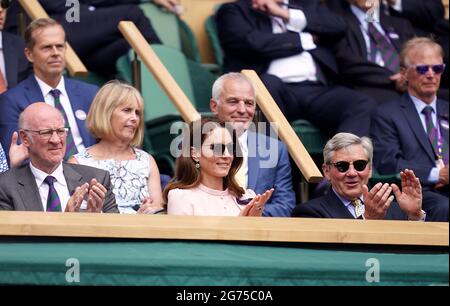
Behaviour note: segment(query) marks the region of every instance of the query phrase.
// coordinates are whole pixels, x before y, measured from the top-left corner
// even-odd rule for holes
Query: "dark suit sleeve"
[[[437,22],[444,19],[445,11],[444,6],[441,0],[403,0],[402,5],[402,12],[398,12],[392,9],[391,8],[391,13],[396,16],[403,17],[407,19],[416,27],[429,32],[433,31]]]
[[[4,173],[0,175],[0,211],[3,210],[10,210],[8,211],[14,210],[11,199],[8,195],[8,189],[9,191],[8,184],[7,184],[10,179],[10,177],[8,173]]]
[[[304,203],[296,206],[292,212],[292,217],[311,218],[323,218],[325,217],[320,214],[320,212],[315,210],[313,206],[308,204],[309,203]]]
[[[18,106],[16,102],[10,99],[9,95],[5,94],[0,95],[0,141],[6,154],[7,158],[11,142],[12,134],[14,131],[18,131],[18,121],[21,111]]]
[[[276,173],[274,188],[274,192],[271,198],[264,208],[264,216],[281,217],[289,217],[295,205],[296,200],[292,185],[291,168],[287,148],[282,142],[278,142],[279,146],[278,163]]]
[[[101,182],[102,185],[107,189],[107,193],[106,194],[105,199],[102,210],[103,213],[119,213],[118,207],[116,203],[115,196],[112,190],[113,186],[112,188],[109,172],[105,171],[104,170],[105,176],[104,174],[104,178]]]
[[[413,161],[406,160],[402,151],[401,145],[400,141],[401,137],[396,126],[396,121],[395,114],[388,109],[378,107],[374,112],[371,119],[371,135],[374,145],[374,156],[375,168],[382,174],[387,174],[398,173],[406,169],[413,169],[415,173],[419,178],[422,183],[427,182],[429,174],[432,168],[433,167],[423,166]]]

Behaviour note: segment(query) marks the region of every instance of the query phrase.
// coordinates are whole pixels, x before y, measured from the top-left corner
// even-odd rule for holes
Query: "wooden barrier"
[[[147,41],[133,22],[127,21],[121,21],[119,24],[119,28],[122,34],[139,56],[161,86],[182,116],[183,120],[189,123],[198,119],[201,117],[189,99],[178,85],[166,68],[162,63]]]
[[[243,70],[241,73],[247,76],[252,82],[256,90],[257,96],[257,103],[267,118],[269,122],[274,122],[278,124],[278,131],[280,139],[287,145],[290,154],[293,159],[301,171],[306,180],[310,183],[315,183],[319,182],[324,178],[315,164],[308,152],[283,114],[263,83],[262,82],[254,70]]]
[[[88,71],[75,52],[72,48],[69,43],[66,43],[66,60],[67,68],[69,71],[70,75],[75,76],[86,76],[88,73]],[[32,19],[45,18],[49,17],[41,5],[37,0],[19,0],[19,2],[23,8],[30,17]]]
[[[69,213],[19,212],[8,212],[2,211],[0,215],[0,236],[31,236],[64,237],[123,238],[188,240],[284,242],[319,243],[368,244],[391,245],[449,246],[449,223],[433,223],[402,221],[386,221],[322,219],[282,218],[235,217],[203,217],[160,215],[130,215],[108,214]]]

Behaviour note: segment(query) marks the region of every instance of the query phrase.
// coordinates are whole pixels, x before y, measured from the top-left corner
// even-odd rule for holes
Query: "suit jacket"
[[[344,38],[343,38],[332,47],[335,52],[339,66],[339,70],[343,77],[342,81],[350,86],[368,86],[389,87],[395,90],[395,83],[388,78],[393,74],[390,70],[367,60],[367,49],[363,34],[360,27],[359,21],[352,11],[349,4],[346,1],[338,0],[328,2],[331,9],[342,16],[346,21],[348,29]],[[403,19],[386,15],[380,12],[380,24],[390,38],[392,44],[399,54],[404,43],[414,36],[414,30],[409,22]]]
[[[273,34],[271,16],[253,9],[251,0],[237,0],[236,2],[226,3],[221,6],[216,15],[216,20],[220,41],[225,53],[224,66],[224,71],[239,71],[243,69],[253,69],[259,74],[266,72],[272,60],[291,56],[304,52],[298,33],[288,31],[287,33]],[[337,76],[338,70],[334,55],[325,47],[344,35],[346,29],[344,20],[332,12],[318,0],[290,0],[290,6],[302,9],[307,19],[307,26],[304,31],[314,34],[320,38],[316,49],[309,51],[315,60],[321,67],[325,75],[332,78]]]
[[[299,205],[292,211],[292,217],[319,218],[353,219],[355,219],[338,197],[332,189],[325,195],[320,197]],[[389,208],[384,219],[387,220],[407,220],[407,217],[400,208],[397,202],[393,202]]]
[[[406,93],[398,100],[384,104],[376,109],[372,115],[371,128],[371,136],[374,142],[374,161],[375,167],[380,174],[384,174],[397,173],[405,169],[412,169],[420,179],[422,185],[429,185],[428,178],[431,169],[435,167],[436,155],[429,141],[425,130],[421,122],[420,117],[408,93]],[[437,113],[440,119],[441,129],[444,139],[448,142],[449,137],[448,130],[448,125],[449,105],[447,101],[437,99]]]
[[[249,150],[248,167],[248,188],[254,190],[257,194],[261,194],[271,188],[275,189],[271,198],[266,204],[263,216],[282,217],[289,217],[292,210],[295,206],[296,200],[292,185],[291,169],[288,152],[285,144],[273,138],[268,137],[262,134],[252,132],[248,132],[248,146]]]
[[[3,53],[5,61],[6,77],[8,84],[8,88],[11,88],[15,86],[21,81],[23,80],[32,72],[30,63],[29,63],[24,54],[25,44],[22,38],[16,35],[11,34],[6,32],[2,32]]]
[[[43,211],[43,206],[35,179],[28,163],[17,168],[13,168],[6,172],[0,175],[0,210],[35,211]],[[109,172],[88,166],[63,163],[63,170],[64,174],[70,194],[72,195],[77,187],[89,181],[94,178],[106,188],[107,192],[102,211],[106,213],[117,213],[119,212],[112,189]]]
[[[18,130],[18,119],[21,112],[29,105],[36,102],[45,102],[44,98],[39,86],[33,74],[13,88],[0,96],[0,141],[4,147],[5,153],[9,151],[12,133]],[[82,110],[87,114],[90,108],[91,103],[98,89],[97,86],[74,80],[65,77],[65,87],[68,94],[73,111]],[[85,147],[95,144],[95,140],[85,126],[85,120],[81,120],[75,116],[78,128]]]

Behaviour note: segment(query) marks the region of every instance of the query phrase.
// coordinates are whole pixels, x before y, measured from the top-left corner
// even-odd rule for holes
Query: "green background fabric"
[[[116,242],[112,241],[72,242],[22,242],[17,239],[10,242],[0,241],[0,284],[55,285],[150,285],[177,286],[229,286],[252,285],[260,286],[299,285],[448,285],[449,273],[449,254],[418,254],[342,251],[296,247],[288,247],[199,242],[152,241]],[[366,283],[366,261],[371,258],[376,258],[380,264],[380,283]],[[80,264],[80,283],[66,283],[66,273],[70,267],[66,267],[66,261],[70,258],[76,258]]]

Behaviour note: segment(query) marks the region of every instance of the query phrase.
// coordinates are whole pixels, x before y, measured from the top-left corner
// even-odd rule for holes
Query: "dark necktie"
[[[377,50],[381,53],[382,58],[384,62],[384,67],[388,69],[394,73],[398,73],[400,68],[399,65],[399,59],[398,52],[387,38],[378,31],[372,23],[368,23],[368,30],[373,43],[374,42]],[[374,59],[375,51],[372,55],[372,59]]]
[[[47,176],[44,181],[44,182],[48,184],[49,188],[47,202],[46,211],[49,212],[60,212],[62,211],[61,206],[61,202],[56,190],[54,187],[54,182],[56,179],[52,176]]]
[[[77,153],[78,153],[71,130],[69,129],[66,140],[66,150],[65,154],[64,159],[67,160],[73,155]],[[55,107],[56,108],[60,111],[64,119],[66,125],[68,128],[69,124],[68,119],[65,111],[60,101],[60,97],[61,93],[58,89],[54,89],[50,91],[50,94],[54,97],[54,101]]]

